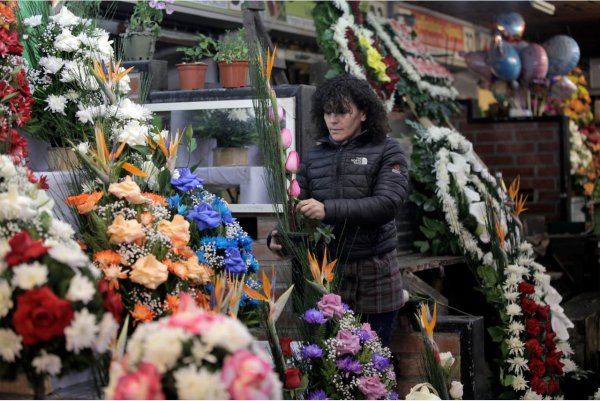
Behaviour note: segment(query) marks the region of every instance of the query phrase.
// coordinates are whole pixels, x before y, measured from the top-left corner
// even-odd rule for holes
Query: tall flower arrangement
[[[432,127],[428,129],[420,129],[414,140],[412,160],[413,177],[419,182],[417,200],[434,195],[432,203],[420,202],[422,210],[429,210],[430,222],[424,221],[425,235],[431,232],[426,228],[436,227],[454,241],[455,246],[464,254],[487,300],[496,310],[497,314],[489,331],[493,340],[499,344],[501,354],[498,360],[498,377],[500,384],[510,397],[560,396],[560,380],[564,375],[577,369],[570,357],[573,352],[568,342],[569,335],[567,329],[573,326],[560,306],[561,296],[550,284],[550,277],[543,266],[535,262],[531,245],[524,241],[519,216],[525,209],[525,198],[518,194],[518,181],[512,183],[507,194],[479,161],[472,149],[472,144],[456,131],[446,128]]]
[[[103,300],[96,288],[98,272],[72,237],[74,233],[69,225],[53,217],[52,212],[53,201],[35,184],[29,182],[24,162],[14,164],[8,156],[0,155],[0,341],[2,345],[0,353],[0,378],[5,379],[14,379],[17,373],[24,373],[33,385],[37,396],[44,396],[43,379],[98,365],[97,360],[107,352],[117,329],[117,324],[112,314],[104,312]]]

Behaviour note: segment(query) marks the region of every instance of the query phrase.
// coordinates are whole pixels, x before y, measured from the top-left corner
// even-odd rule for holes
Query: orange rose
[[[161,284],[167,280],[168,276],[168,269],[166,265],[158,261],[154,255],[150,254],[137,260],[135,264],[132,266],[132,270],[129,274],[131,281],[142,285],[150,289],[156,289]]]
[[[96,208],[98,201],[103,197],[103,192],[95,192],[91,194],[82,194],[75,196],[68,197],[65,201],[67,205],[71,206],[75,206],[80,214],[85,214],[89,213]]]
[[[117,215],[112,224],[108,228],[107,232],[110,237],[110,243],[121,243],[125,242],[130,243],[138,239],[144,239],[145,234],[140,223],[135,220],[127,220],[121,215]]]
[[[205,264],[199,263],[197,255],[194,255],[185,261],[185,266],[187,267],[189,279],[195,281],[199,281],[203,283],[208,283],[213,272]]]
[[[158,225],[158,231],[170,237],[173,244],[174,248],[181,248],[187,245],[190,239],[190,234],[189,229],[190,225],[188,221],[187,222],[181,214],[176,214],[171,222],[164,220],[160,221]]]
[[[143,225],[148,227],[149,226],[154,222],[154,216],[149,212],[142,212],[138,217],[139,220]]]
[[[189,273],[187,266],[181,262],[178,261],[174,262],[169,259],[166,260],[162,262],[167,266],[169,271],[181,278],[181,279],[186,280],[188,279]]]
[[[142,204],[150,201],[149,199],[143,196],[139,187],[132,179],[131,176],[127,176],[123,182],[117,183],[112,183],[109,187],[108,192],[121,199],[124,198],[130,203],[135,204]]]

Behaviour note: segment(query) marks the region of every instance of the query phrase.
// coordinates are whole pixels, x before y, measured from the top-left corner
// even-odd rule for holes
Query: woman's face
[[[361,130],[361,124],[365,121],[366,117],[365,112],[358,110],[357,106],[351,101],[347,101],[347,112],[343,113],[324,113],[324,119],[331,136],[336,142],[343,142],[352,138],[360,134]]]

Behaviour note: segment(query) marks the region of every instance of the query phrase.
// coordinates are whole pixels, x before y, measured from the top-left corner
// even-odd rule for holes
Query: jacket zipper
[[[337,159],[336,162],[336,172],[335,177],[336,181],[335,188],[336,188],[335,193],[335,198],[339,200],[342,196],[341,191],[341,186],[342,178],[341,180],[342,166],[342,156],[344,145],[342,145],[338,147],[336,154]]]

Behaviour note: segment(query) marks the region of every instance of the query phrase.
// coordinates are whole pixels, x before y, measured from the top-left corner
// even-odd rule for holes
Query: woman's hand
[[[282,252],[283,248],[280,242],[279,241],[278,231],[276,230],[272,230],[270,234],[270,241],[268,244],[269,249],[274,252],[278,254]]]
[[[310,219],[317,220],[323,220],[325,217],[325,207],[323,203],[316,200],[312,198],[300,201],[296,206],[295,211],[301,214]]]

